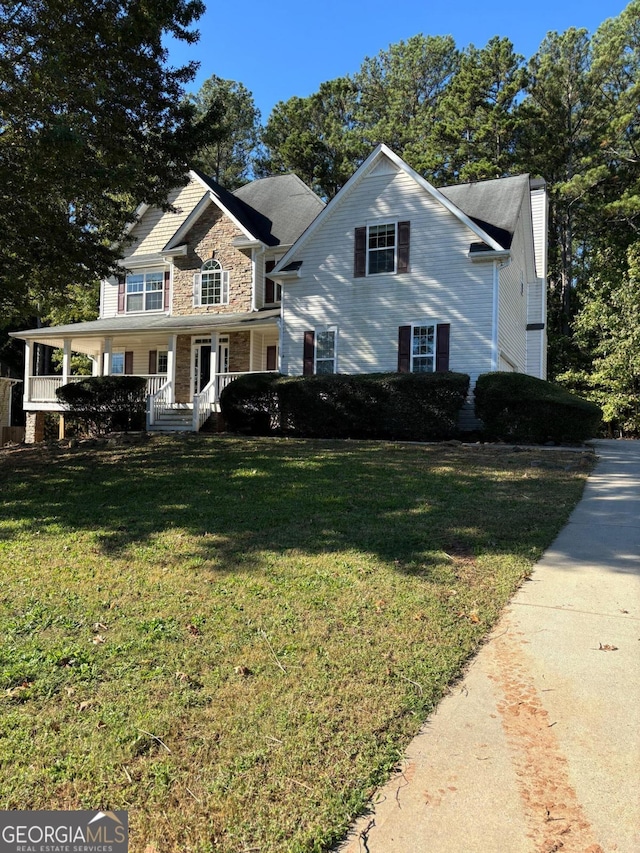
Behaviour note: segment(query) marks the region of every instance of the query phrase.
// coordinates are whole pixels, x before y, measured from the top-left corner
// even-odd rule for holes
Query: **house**
[[[18,442],[22,440],[24,431],[21,427],[14,425],[13,412],[13,400],[14,386],[19,385],[20,381],[10,377],[3,375],[2,365],[0,363],[0,447],[10,442]]]
[[[470,374],[471,390],[461,426],[475,427],[471,395],[478,375],[492,370],[515,371],[546,379],[546,245],[547,205],[545,183],[524,175],[436,189],[385,146],[380,144],[286,254],[271,275],[282,285],[282,318],[281,369],[284,374],[451,370]]]
[[[148,428],[198,429],[217,405],[221,389],[243,372],[273,370],[288,374],[453,370],[470,374],[472,390],[479,374],[507,369],[546,378],[546,252],[547,196],[544,182],[524,175],[436,189],[386,146],[380,144],[326,207],[295,175],[262,178],[230,194],[197,171],[170,199],[174,212],[141,208],[130,235],[132,240],[119,277],[102,283],[100,318],[93,322],[14,333],[26,341],[25,403],[29,421],[45,410],[59,410],[54,389],[71,379],[68,368],[71,351],[85,352],[93,359],[94,373],[134,373],[148,378]],[[35,341],[63,348],[63,376],[32,376],[30,348]],[[462,426],[474,427],[471,395],[462,416]]]
[[[270,271],[325,205],[295,174],[259,179],[231,193],[195,169],[186,185],[170,194],[171,211],[141,205],[129,233],[121,275],[101,282],[99,319],[93,321],[12,333],[25,341],[24,408],[27,414],[26,441],[40,438],[44,412],[64,412],[54,391],[74,378],[70,373],[71,352],[83,353],[91,358],[94,375],[133,374],[147,378],[149,429],[198,430],[216,407],[222,387],[242,372],[278,370],[281,332],[281,287],[268,276]],[[62,374],[42,376],[34,373],[33,345],[39,343],[62,349]]]

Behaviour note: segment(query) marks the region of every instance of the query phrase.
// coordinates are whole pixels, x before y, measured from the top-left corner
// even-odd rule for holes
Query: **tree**
[[[473,181],[500,177],[510,173],[514,163],[516,130],[518,121],[516,103],[524,88],[527,79],[522,56],[515,54],[510,40],[496,36],[481,50],[471,45],[461,55],[458,69],[439,101],[429,147],[421,163],[422,171],[428,171],[442,183]]]
[[[371,146],[383,141],[414,167],[419,168],[428,151],[438,106],[458,66],[459,54],[452,36],[425,36],[420,34],[391,46],[374,57],[365,59],[359,71],[353,76],[353,83],[358,95],[355,119],[363,139]]]
[[[210,123],[211,138],[205,140],[193,159],[193,164],[227,189],[232,190],[242,186],[249,179],[252,161],[260,136],[260,111],[255,107],[252,95],[243,84],[213,76],[205,81],[197,94],[189,96],[196,109],[196,119],[201,118]],[[218,121],[211,123],[211,116],[217,113],[219,117]]]
[[[350,177],[370,151],[370,147],[363,143],[354,127],[355,89],[349,78],[338,78],[321,84],[318,92],[306,98],[294,97],[275,106],[265,128],[262,141],[266,151],[255,163],[256,175],[264,175],[293,171],[323,198],[332,198]]]
[[[577,268],[575,302],[577,309],[570,329],[580,359],[565,364],[559,379],[600,403],[610,427],[624,432],[640,435],[640,119],[637,108],[640,101],[640,0],[633,0],[620,16],[604,22],[592,38],[592,60],[588,78],[593,88],[597,119],[591,121],[595,131],[581,170],[570,183],[574,197],[582,193],[579,207],[582,242],[576,246],[580,264]]]
[[[167,34],[190,43],[199,37],[190,27],[205,9],[202,0],[154,0],[145,4],[132,0],[26,0],[0,4],[0,314],[8,320],[31,316],[55,294],[62,294],[69,283],[86,286],[114,270],[119,253],[117,244],[138,203],[165,205],[168,190],[183,181],[190,158],[207,128],[206,120],[193,129],[194,106],[183,99],[183,85],[193,77],[195,64],[169,69],[163,39]]]
[[[591,61],[591,46],[587,31],[572,28],[560,35],[554,32],[548,34],[528,67],[530,78],[526,97],[520,108],[521,117],[518,156],[520,169],[542,176],[548,181],[550,202],[549,221],[549,292],[550,372],[552,376],[567,365],[567,361],[573,358],[571,324],[576,308],[575,296],[579,287],[577,279],[585,258],[589,235],[589,210],[593,197],[585,185],[585,177],[600,137],[602,116],[599,107],[599,91],[590,75]]]
[[[582,306],[575,319],[575,332],[577,341],[590,356],[591,361],[587,369],[566,371],[558,377],[559,381],[599,404],[612,433],[615,429],[622,434],[640,436],[640,240],[629,248],[621,265],[612,250],[603,250],[593,262],[592,277],[582,299]]]

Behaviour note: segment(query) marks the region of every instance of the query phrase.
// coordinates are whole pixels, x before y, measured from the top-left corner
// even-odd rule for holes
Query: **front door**
[[[203,338],[194,340],[193,351],[193,382],[194,394],[200,394],[211,379],[211,338]],[[227,373],[229,366],[229,340],[227,336],[219,338],[218,349],[217,367],[218,373]]]

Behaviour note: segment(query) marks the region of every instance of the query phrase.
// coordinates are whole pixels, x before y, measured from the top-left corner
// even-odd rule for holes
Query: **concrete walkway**
[[[411,744],[401,770],[376,797],[374,810],[356,824],[339,853],[629,853],[640,853],[640,441],[596,441],[599,461],[569,522],[511,602],[491,636],[451,694],[445,698]]]

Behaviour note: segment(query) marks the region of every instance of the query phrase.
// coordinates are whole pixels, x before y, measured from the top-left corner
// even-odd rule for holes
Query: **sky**
[[[244,84],[251,94],[265,124],[275,104],[295,96],[306,97],[316,92],[322,82],[357,72],[366,57],[373,57],[391,45],[420,33],[427,35],[452,35],[459,50],[471,44],[481,49],[493,36],[509,37],[516,52],[528,58],[535,54],[548,31],[563,32],[571,27],[587,29],[592,34],[605,19],[618,16],[627,5],[626,0],[436,0],[322,0],[312,3],[301,0],[273,0],[269,3],[246,0],[238,3],[205,1],[208,8],[199,21],[200,39],[196,45],[189,46],[179,42],[169,43],[169,64],[176,66],[191,60],[200,62],[199,74],[186,90],[196,92],[207,78],[213,75]]]

